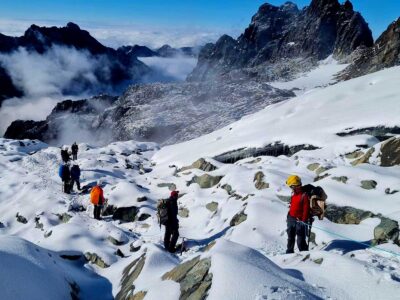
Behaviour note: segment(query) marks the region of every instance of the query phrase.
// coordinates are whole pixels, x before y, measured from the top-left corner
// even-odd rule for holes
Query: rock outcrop
[[[187,184],[188,186],[193,183],[197,183],[200,187],[201,188],[210,188],[218,184],[223,177],[224,176],[212,176],[208,174],[203,174],[205,175],[198,176],[194,176]]]
[[[127,266],[124,270],[122,275],[121,286],[121,290],[117,294],[115,298],[116,300],[120,300],[133,299],[133,295],[135,290],[134,282],[139,276],[144,266],[146,258],[146,254],[144,252],[140,257],[136,259]],[[136,298],[139,299],[141,298]]]
[[[350,54],[359,47],[369,47],[373,45],[373,37],[368,25],[360,14],[354,11],[352,4],[348,1],[342,5],[336,0],[313,0],[309,6],[300,11],[294,3],[288,2],[278,7],[267,3],[262,5],[253,17],[249,26],[237,40],[224,34],[215,44],[207,44],[200,53],[198,65],[188,78],[193,81],[224,77],[238,76],[238,72],[243,76],[250,77],[259,76],[269,81],[281,78],[288,78],[297,72],[311,66],[313,62],[324,59],[333,54],[337,58],[343,58]]]
[[[353,63],[346,69],[342,73],[339,78],[346,80],[371,73],[387,68],[400,65],[400,18],[388,26],[390,27],[377,39],[373,47],[366,48],[361,50],[357,54]]]

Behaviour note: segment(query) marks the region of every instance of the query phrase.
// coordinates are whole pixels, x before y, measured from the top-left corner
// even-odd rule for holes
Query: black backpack
[[[166,225],[168,221],[168,203],[169,199],[162,199],[158,201],[157,206],[157,214],[160,226],[162,225]]]
[[[326,206],[326,201],[328,197],[324,190],[319,186],[314,186],[310,184],[309,184],[302,187],[303,192],[308,195],[308,196],[310,200],[310,216],[312,217],[317,216],[321,221],[324,217]]]

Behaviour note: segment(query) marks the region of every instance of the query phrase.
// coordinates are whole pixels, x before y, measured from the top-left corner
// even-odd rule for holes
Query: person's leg
[[[97,205],[95,205],[94,208],[94,217],[95,219],[100,220],[100,216],[101,206]]]
[[[173,253],[176,251],[176,244],[179,237],[179,226],[177,225],[173,228],[172,233],[172,237],[169,246],[169,251]]]
[[[307,251],[308,249],[306,241],[306,236],[307,226],[302,223],[298,222],[296,227],[297,243],[297,245],[299,249],[299,251]]]
[[[69,184],[68,180],[65,180],[64,183],[64,193],[65,193],[69,194]]]
[[[81,190],[80,181],[78,178],[76,181],[77,187],[79,191]]]
[[[172,232],[171,227],[168,223],[166,226],[165,224],[165,229],[164,242],[164,246],[167,251],[169,250],[170,241]]]
[[[288,215],[287,222],[287,233],[288,237],[287,248],[286,253],[294,253],[294,249],[296,234],[296,220],[293,218],[289,216]]]

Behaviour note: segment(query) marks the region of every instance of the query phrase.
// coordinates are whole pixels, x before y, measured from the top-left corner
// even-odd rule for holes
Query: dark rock
[[[96,265],[102,268],[107,268],[110,266],[104,262],[104,260],[95,253],[92,253],[88,252],[84,254],[86,260],[91,263]]]
[[[48,231],[47,230],[44,234],[44,237],[47,238],[51,236],[52,234],[52,230]]]
[[[323,260],[323,258],[319,258],[312,261],[317,264],[322,264]]]
[[[57,214],[57,215],[59,219],[62,223],[68,223],[69,221],[72,217],[72,216],[67,213],[62,213],[64,214]]]
[[[60,257],[67,260],[75,261],[79,260],[83,258],[83,255],[73,255],[61,254]]]
[[[112,217],[114,221],[115,220],[119,220],[123,222],[134,222],[136,216],[139,210],[137,207],[133,206],[129,207],[125,207],[117,208]]]
[[[221,188],[227,191],[228,195],[230,195],[234,194],[235,191],[233,190],[232,186],[228,184],[225,184],[221,186]]]
[[[151,217],[151,215],[146,213],[142,213],[138,218],[138,221],[144,221]]]
[[[365,180],[361,181],[361,187],[368,190],[375,189],[377,185],[377,182],[373,180]]]
[[[381,166],[385,167],[389,167],[397,165],[400,165],[400,138],[393,137],[382,143],[380,151],[381,165]]]
[[[135,289],[134,282],[139,276],[144,266],[146,257],[145,253],[140,256],[140,257],[136,259],[125,268],[122,275],[121,284],[121,288],[119,292],[117,294],[115,298],[117,300],[123,300],[130,299],[129,296],[133,294]]]
[[[337,206],[329,204],[326,209],[325,213],[325,217],[332,222],[340,224],[358,224],[365,219],[373,217],[375,215],[369,211],[365,211],[351,207],[346,206],[342,207]]]
[[[115,251],[115,255],[120,256],[118,257],[124,258],[125,256],[122,251],[118,248],[116,252]]]
[[[246,220],[247,219],[247,215],[243,211],[239,213],[234,216],[230,222],[230,226],[236,226],[240,224]]]
[[[302,150],[314,150],[319,149],[312,145],[304,145],[290,146],[290,147],[279,142],[276,143],[270,144],[264,147],[260,148],[243,148],[223,153],[214,157],[214,159],[220,162],[225,163],[234,163],[242,159],[250,157],[267,156],[272,156],[277,157],[283,155],[290,156]]]
[[[206,207],[209,211],[213,212],[217,211],[218,207],[218,203],[216,202],[211,202],[207,204],[206,203]]]
[[[142,245],[139,243],[140,244],[135,244],[135,242],[132,242],[130,245],[130,252],[136,252],[140,250]]]
[[[339,177],[331,177],[332,180],[335,180],[342,183],[346,184],[348,179],[349,178],[345,176],[341,176]]]
[[[41,222],[40,224],[40,216],[36,216],[34,220],[35,222],[35,228],[39,229],[43,231],[44,230],[44,226]]]
[[[191,166],[187,166],[182,168],[177,172],[180,172],[185,171],[193,168],[202,170],[203,171],[208,172],[213,171],[217,169],[217,167],[212,164],[204,159],[202,158],[200,158],[200,159],[194,162]]]
[[[253,181],[255,184],[256,189],[260,190],[264,189],[269,188],[269,184],[263,181],[265,176],[263,172],[262,171],[258,171],[255,175]]]
[[[207,44],[200,52],[197,66],[189,77],[192,81],[216,78],[223,76],[231,76],[238,71],[249,76],[261,76],[267,81],[272,81],[293,76],[293,72],[300,61],[312,60],[316,61],[324,59],[332,54],[337,58],[345,57],[361,46],[369,47],[373,45],[373,37],[368,25],[359,13],[353,11],[348,4],[340,5],[338,1],[314,0],[310,5],[300,11],[295,4],[287,3],[279,7],[267,3],[262,5],[253,17],[249,26],[237,40],[225,35],[220,38],[215,44]]]
[[[378,244],[386,242],[389,240],[391,240],[395,242],[398,242],[399,238],[399,226],[398,222],[384,217],[381,217],[381,222],[374,230],[374,242]]]
[[[395,21],[396,22],[391,23],[387,29],[376,41],[373,47],[366,48],[359,52],[353,63],[347,68],[343,72],[340,76],[340,78],[346,80],[375,72],[387,68],[400,65],[400,18]]]
[[[398,193],[400,191],[396,190],[391,190],[390,188],[386,188],[385,190],[385,194],[391,195],[392,194]]]
[[[112,215],[117,211],[117,207],[113,206],[115,205],[108,204],[105,209],[102,213],[102,216],[108,216]]]
[[[197,183],[200,187],[201,188],[210,188],[218,184],[223,177],[224,176],[212,176],[208,174],[204,174],[200,176],[195,176],[188,182],[187,183],[188,186],[193,183]]]
[[[16,215],[16,217],[17,221],[23,224],[27,224],[28,220],[23,216],[18,214],[20,213],[17,213]]]
[[[144,202],[148,200],[149,199],[145,196],[141,197],[139,197],[137,198],[137,202]]]
[[[135,45],[133,46],[123,46],[117,49],[117,52],[119,52],[123,55],[131,57],[153,57],[158,56],[160,55],[156,52],[145,46]]]
[[[200,260],[199,256],[191,260],[181,264],[176,267],[162,276],[162,280],[172,280],[176,282],[180,283],[180,289],[181,291],[180,300],[187,299],[205,299],[207,295],[208,291],[211,286],[212,282],[212,275],[209,271],[211,266],[211,259],[207,258]]]

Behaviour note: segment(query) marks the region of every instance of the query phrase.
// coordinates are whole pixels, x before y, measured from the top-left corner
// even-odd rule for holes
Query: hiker
[[[102,186],[101,188],[102,182],[100,181],[98,181],[96,185],[92,189],[90,195],[91,202],[94,206],[94,218],[98,220],[102,220],[100,216],[102,208],[105,202],[105,199],[103,195],[103,191]]]
[[[65,163],[61,165],[59,171],[59,176],[61,177],[63,184],[63,192],[69,194],[71,190],[71,175],[70,171],[69,166],[67,163]]]
[[[72,158],[73,160],[77,160],[78,148],[78,146],[76,142],[75,141],[71,147],[72,154]]]
[[[294,253],[295,240],[297,236],[297,245],[300,251],[308,251],[308,245],[306,241],[308,230],[308,226],[305,224],[308,224],[310,215],[310,203],[309,196],[303,191],[302,184],[300,177],[296,175],[290,175],[285,183],[292,189],[292,193],[290,205],[290,209],[287,216],[287,228],[288,240],[287,249],[286,253]]]
[[[72,190],[75,183],[76,183],[78,191],[82,190],[81,189],[80,184],[80,179],[81,171],[79,166],[77,162],[74,162],[73,166],[71,168],[71,190]]]
[[[172,191],[169,198],[166,203],[167,205],[167,214],[168,218],[165,224],[164,246],[166,250],[172,253],[176,251],[175,247],[179,236],[179,231],[178,210],[178,203],[177,205],[178,195],[179,191]]]
[[[61,147],[61,156],[62,160],[64,163],[68,163],[70,159],[70,155],[69,154],[68,149],[66,146],[63,150]]]

